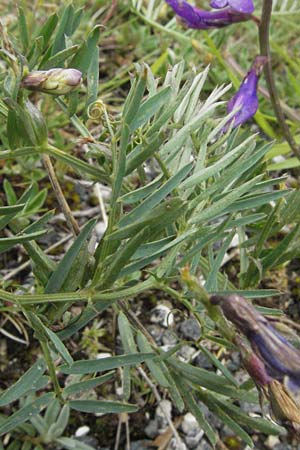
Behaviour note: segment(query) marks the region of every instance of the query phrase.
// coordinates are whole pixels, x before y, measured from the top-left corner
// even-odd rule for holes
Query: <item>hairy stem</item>
[[[45,342],[41,341],[40,343],[42,348],[45,360],[48,367],[49,372],[54,388],[56,394],[58,399],[62,402],[63,402],[62,393],[61,395],[61,390],[56,373],[55,366],[51,357],[47,342]]]
[[[58,202],[63,213],[65,217],[67,223],[69,227],[75,236],[79,234],[80,230],[79,226],[77,222],[73,216],[69,206],[65,198],[61,187],[57,178],[50,157],[44,153],[43,157],[43,161],[53,188],[55,194]]]
[[[264,0],[263,4],[261,22],[259,28],[259,32],[260,52],[262,56],[266,56],[268,59],[264,71],[268,89],[269,91],[270,97],[278,122],[282,130],[284,136],[295,156],[300,160],[300,150],[295,141],[286,122],[276,87],[273,74],[272,65],[269,34],[270,36],[270,24],[272,12],[272,8],[273,0]]]

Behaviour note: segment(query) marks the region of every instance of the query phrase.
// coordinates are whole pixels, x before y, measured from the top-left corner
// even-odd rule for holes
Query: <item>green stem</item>
[[[186,285],[190,291],[194,294],[195,299],[203,304],[205,307],[209,316],[217,326],[221,332],[223,336],[231,342],[234,340],[235,331],[231,328],[218,307],[211,304],[209,295],[207,291],[203,288],[196,278],[197,277],[192,276],[187,268],[184,268],[181,273],[181,277],[182,283]]]
[[[154,155],[154,157],[159,165],[167,181],[171,176],[166,166],[157,152]]]
[[[57,293],[59,294],[30,294],[18,295],[10,293],[0,289],[0,299],[13,303],[17,303],[21,307],[25,305],[52,303],[69,302],[67,303],[84,302],[115,301],[126,297],[133,297],[145,291],[157,288],[156,284],[152,277],[132,287],[111,291],[97,292],[92,289],[83,290],[79,292]]]
[[[54,388],[54,390],[60,402],[63,403],[63,399],[61,391],[61,387],[60,387],[56,373],[56,369],[52,359],[50,353],[47,342],[45,342],[41,341],[40,343],[43,351],[46,363],[48,367],[49,372]]]
[[[267,57],[267,62],[264,71],[270,97],[278,122],[282,130],[284,136],[295,156],[300,160],[300,150],[295,141],[285,120],[285,118],[277,91],[273,74],[272,65],[270,45],[270,25],[272,13],[272,8],[273,0],[264,0],[263,4],[261,22],[259,28],[259,35],[260,51],[261,55]]]

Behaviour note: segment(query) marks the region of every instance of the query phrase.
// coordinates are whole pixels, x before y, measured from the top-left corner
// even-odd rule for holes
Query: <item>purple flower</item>
[[[228,5],[232,10],[244,13],[251,14],[254,10],[253,0],[213,0],[210,2],[210,6],[217,9],[224,8]]]
[[[239,109],[231,120],[230,118],[230,123],[226,125],[224,131],[226,131],[230,125],[235,128],[244,123],[248,120],[252,118],[255,114],[258,108],[258,98],[257,94],[258,82],[264,66],[268,58],[261,56],[257,56],[254,61],[252,65],[250,70],[242,82],[238,91],[234,96],[228,103],[227,108],[227,112],[229,113],[236,109]]]
[[[184,0],[165,0],[173,9],[187,27],[197,29],[207,29],[216,27],[219,28],[224,27],[233,23],[245,21],[251,19],[251,15],[242,12],[238,12],[230,8],[226,8],[222,10],[218,11],[207,11],[199,9],[193,6]]]
[[[299,394],[300,386],[300,351],[291,345],[270,323],[266,318],[256,311],[256,309],[242,297],[238,295],[231,295],[227,297],[215,296],[211,296],[211,304],[220,305],[226,318],[230,320],[239,330],[243,334],[248,338],[254,351],[264,364],[267,372],[269,376],[283,383],[291,392]]]

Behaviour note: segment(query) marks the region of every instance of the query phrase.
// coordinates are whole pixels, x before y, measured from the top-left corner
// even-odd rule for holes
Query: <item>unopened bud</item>
[[[82,73],[78,70],[74,69],[55,68],[47,71],[34,71],[29,73],[22,81],[21,85],[25,88],[30,90],[42,92],[54,95],[63,95],[67,94],[75,89],[80,85],[82,77]]]
[[[263,362],[253,351],[249,346],[247,346],[239,336],[236,336],[235,341],[239,348],[241,353],[243,364],[249,374],[255,383],[260,387],[266,387],[272,380],[272,379],[267,372],[266,368]]]

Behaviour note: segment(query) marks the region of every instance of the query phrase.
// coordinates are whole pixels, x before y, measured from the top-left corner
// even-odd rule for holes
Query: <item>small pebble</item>
[[[196,353],[196,349],[194,347],[186,345],[183,345],[179,351],[177,353],[179,359],[184,362],[190,362],[190,361],[195,353]]]
[[[199,425],[196,419],[191,413],[187,413],[184,417],[181,427],[186,436],[185,437],[185,441],[189,449],[195,449],[201,440],[204,434],[204,432]]]
[[[179,442],[178,441],[175,437],[173,437],[170,442],[167,448],[167,450],[188,450],[186,445],[183,441]]]
[[[77,429],[75,433],[75,437],[81,437],[85,436],[89,433],[90,429],[89,427],[85,425],[86,426],[82,426]]]
[[[191,413],[187,413],[184,417],[181,426],[182,430],[186,435],[190,434],[194,434],[200,430],[200,427],[196,419]]]
[[[214,366],[209,358],[202,352],[201,352],[194,358],[193,359],[193,365],[208,370],[214,370]]]
[[[163,328],[161,326],[152,324],[154,325],[148,325],[148,330],[151,335],[157,344],[160,345],[162,341],[163,332],[164,332]]]
[[[208,442],[203,439],[202,439],[198,446],[197,446],[195,450],[213,450],[211,446],[208,443]]]
[[[96,355],[96,359],[99,359],[108,358],[112,356],[111,353],[107,353],[103,352],[104,353],[99,353]]]
[[[276,445],[280,444],[280,439],[276,436],[268,436],[268,437],[264,443],[267,447],[273,450]],[[286,447],[285,450],[287,450]]]
[[[176,336],[173,331],[169,330],[166,330],[163,335],[162,337],[162,341],[163,345],[167,346],[171,346],[172,347],[176,345],[178,341]]]
[[[197,321],[194,319],[188,319],[184,321],[183,321],[180,326],[180,331],[182,334],[183,338],[184,338],[188,340],[192,340],[196,341],[200,338],[201,334],[201,330],[199,325]]]
[[[150,321],[153,323],[160,324],[164,327],[167,328],[173,325],[174,321],[174,315],[171,310],[171,308],[166,305],[162,304],[160,304],[153,309],[151,314]]]
[[[151,419],[145,428],[145,430],[144,430],[147,437],[150,437],[148,438],[153,439],[159,434],[158,429],[158,423],[157,419],[153,419],[152,421]]]
[[[161,404],[157,406],[155,413],[155,417],[157,421],[159,434],[162,434],[166,429],[169,425],[169,423],[166,417],[168,417],[171,421],[172,403],[168,400],[163,400],[159,403]]]
[[[152,441],[148,440],[138,440],[140,441],[131,442],[130,449],[131,450],[148,450],[154,447],[151,447],[151,445]]]

